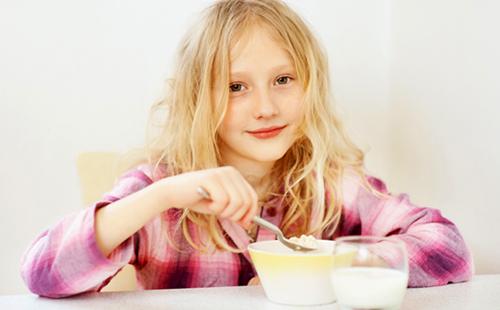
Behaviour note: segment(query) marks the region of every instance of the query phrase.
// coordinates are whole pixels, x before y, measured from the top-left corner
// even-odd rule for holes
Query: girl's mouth
[[[261,128],[256,130],[251,131],[247,131],[247,133],[248,133],[255,137],[259,139],[267,139],[272,138],[280,134],[285,127],[287,127],[287,125],[283,125],[285,126],[274,126],[265,128]]]

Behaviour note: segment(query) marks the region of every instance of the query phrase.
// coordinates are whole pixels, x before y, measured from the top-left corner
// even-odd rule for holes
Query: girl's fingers
[[[245,180],[244,184],[248,193],[250,196],[251,203],[250,207],[240,221],[241,225],[248,226],[251,222],[253,217],[257,214],[259,209],[258,200],[258,196],[256,192],[252,186]]]
[[[229,202],[223,211],[219,215],[220,217],[225,218],[231,218],[238,210],[242,205],[244,200],[236,183],[234,182],[232,177],[227,174],[232,172],[224,171],[219,175],[219,179],[221,183],[229,197]]]
[[[246,183],[246,181],[236,169],[231,167],[224,167],[227,169],[224,170],[225,174],[222,175],[224,184],[230,189],[230,192],[234,194],[231,198],[231,202],[227,209],[221,215],[221,217],[229,218],[229,219],[238,223],[251,207],[252,203],[252,196],[249,192]]]
[[[257,194],[253,188],[241,175],[234,167],[223,167],[216,169],[206,177],[200,185],[209,195],[211,201],[204,201],[199,207],[202,212],[210,213],[222,218],[226,218],[239,223],[244,226],[248,225],[253,217],[256,213],[258,208],[257,201]],[[198,207],[192,207],[194,211],[198,211]],[[203,195],[199,193],[201,200]]]
[[[229,217],[231,221],[238,222],[242,223],[241,219],[244,217],[247,212],[248,212],[246,208],[241,207],[237,209],[235,213],[234,213]]]
[[[247,214],[249,210],[251,210],[253,203],[254,205],[253,198],[251,191],[250,192],[251,187],[243,177],[239,173],[235,171],[235,173],[231,173],[230,176],[234,185],[237,189],[242,199],[242,203],[231,217],[229,218],[233,221],[237,222],[241,222],[242,218]]]
[[[221,182],[216,178],[212,178],[200,186],[205,189],[208,193],[211,201],[208,205],[208,210],[209,212],[217,215],[221,213],[226,207],[230,203],[230,198]]]
[[[258,285],[260,284],[260,280],[258,276],[254,276],[256,277],[251,278],[248,283],[248,286]]]
[[[208,176],[200,186],[205,189],[209,196],[211,201],[208,204],[206,212],[223,218],[230,217],[235,211],[240,203],[238,191],[234,187],[231,181],[228,181],[224,171],[216,171],[215,173]],[[201,198],[204,195],[200,195]]]

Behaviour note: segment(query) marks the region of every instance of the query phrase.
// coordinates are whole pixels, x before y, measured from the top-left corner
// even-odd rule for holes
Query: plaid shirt
[[[121,177],[112,190],[93,206],[66,217],[49,229],[40,234],[24,254],[21,261],[21,274],[26,284],[33,293],[43,296],[56,298],[92,291],[100,291],[120,269],[129,263],[135,266],[139,289],[181,288],[246,285],[255,274],[248,252],[239,254],[218,250],[214,253],[202,253],[192,248],[183,237],[181,230],[175,228],[180,215],[180,210],[170,209],[149,222],[106,257],[101,252],[96,243],[94,224],[96,210],[124,197],[149,185],[165,176],[160,173],[153,174],[150,166],[141,166]],[[319,238],[330,239],[346,235],[362,235],[389,236],[405,241],[408,250],[410,270],[409,287],[433,286],[469,280],[473,272],[472,257],[455,225],[444,217],[435,209],[418,207],[412,204],[406,195],[379,197],[374,195],[361,186],[360,179],[352,174],[345,177],[342,184],[343,198],[342,220],[334,235],[324,232]],[[221,220],[220,224],[233,244],[244,250],[251,241],[243,228],[228,220]],[[262,216],[278,226],[281,220],[283,207],[277,197],[264,204]],[[388,193],[383,182],[373,177],[368,177],[370,184],[383,193]],[[258,241],[275,239],[274,235],[261,228],[257,236]],[[167,241],[164,226],[168,228],[179,251]],[[196,239],[197,229],[190,225],[190,230]]]

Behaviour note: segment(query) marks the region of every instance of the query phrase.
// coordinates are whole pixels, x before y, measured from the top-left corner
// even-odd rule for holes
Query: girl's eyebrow
[[[274,72],[285,71],[294,71],[294,67],[290,64],[282,64],[280,65],[275,66],[271,68],[270,68],[269,72],[276,73]],[[247,71],[242,70],[240,71],[232,71],[230,72],[231,76],[244,76],[249,72]]]

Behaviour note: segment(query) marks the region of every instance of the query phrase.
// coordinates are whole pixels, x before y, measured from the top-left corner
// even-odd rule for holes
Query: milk
[[[337,300],[340,305],[356,308],[377,309],[398,309],[402,302],[408,282],[408,275],[401,271],[387,268],[371,267],[351,267],[347,268],[340,268],[334,271],[332,275],[332,281]]]

